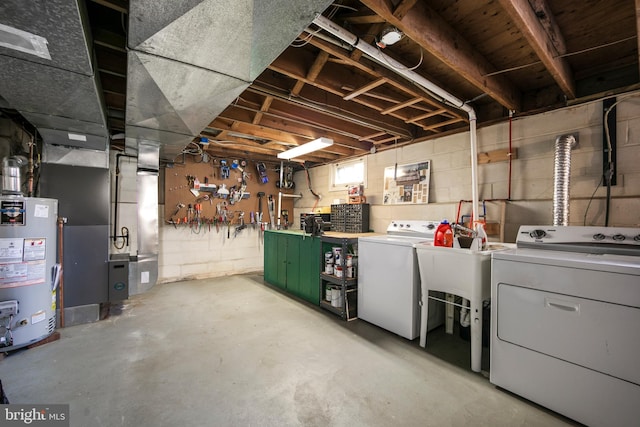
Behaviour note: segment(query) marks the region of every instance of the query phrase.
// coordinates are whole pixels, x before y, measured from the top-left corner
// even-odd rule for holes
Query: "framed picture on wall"
[[[407,164],[387,167],[384,171],[383,202],[384,205],[406,204],[427,204],[429,200],[430,164],[430,159],[419,163]]]

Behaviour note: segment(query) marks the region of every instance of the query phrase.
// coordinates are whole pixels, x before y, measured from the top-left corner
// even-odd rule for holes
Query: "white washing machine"
[[[420,276],[414,247],[415,243],[433,240],[439,221],[405,220],[391,222],[385,235],[362,237],[358,238],[358,318],[412,340],[420,335]],[[428,329],[433,329],[443,323],[444,311],[442,304],[430,300]]]
[[[492,258],[491,296],[492,300],[490,378],[492,383],[589,426],[637,426],[640,419],[640,248],[640,228],[522,226],[518,233],[516,249],[493,253]]]

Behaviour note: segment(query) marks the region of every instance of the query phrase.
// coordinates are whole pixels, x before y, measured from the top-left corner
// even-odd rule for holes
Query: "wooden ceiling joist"
[[[448,108],[443,104],[430,98],[426,97],[426,93],[418,90],[415,86],[411,85],[401,78],[395,73],[376,63],[365,59],[359,61],[355,61],[350,58],[347,51],[323,40],[316,38],[312,38],[309,43],[320,49],[327,51],[332,56],[345,60],[347,64],[368,73],[374,77],[385,77],[387,84],[413,97],[420,97],[424,102],[429,104],[436,108]],[[454,109],[449,110],[455,117],[462,117],[461,113]],[[352,101],[360,102],[360,98],[356,98]]]
[[[124,0],[92,0],[93,2],[114,10],[121,13],[126,14],[128,13],[128,1]]]
[[[501,75],[487,76],[496,69],[469,43],[424,2],[416,2],[411,9],[411,14],[407,14],[401,19],[395,18],[392,1],[384,0],[360,0],[363,4],[404,33],[410,38],[476,87],[493,98],[506,108],[519,111],[521,106],[521,94],[511,82]]]
[[[379,137],[388,134],[385,132],[379,132],[375,133],[359,137],[358,139],[362,141],[374,141],[376,137],[377,138]]]
[[[520,30],[547,69],[563,92],[568,98],[573,99],[576,97],[576,92],[574,79],[568,62],[561,56],[564,52],[558,52],[556,46],[561,47],[565,45],[560,30],[556,27],[549,30],[554,35],[552,39],[541,23],[530,3],[529,0],[499,0],[502,6]],[[542,10],[546,10],[546,13],[550,13],[548,7],[544,6],[540,6]],[[547,26],[551,25],[552,20],[546,20]],[[545,3],[541,0],[537,0],[538,3]]]
[[[321,51],[317,56],[309,70],[306,76],[306,80],[310,82],[314,82],[320,73],[322,69],[329,59],[329,54],[323,51]],[[290,93],[295,96],[299,95],[306,81],[298,79],[296,83]]]
[[[429,125],[419,125],[425,130],[435,130],[441,127],[443,127],[460,122],[463,119],[458,118],[454,118],[447,121]]]
[[[381,114],[385,115],[396,111],[413,105],[418,103],[422,101],[422,98],[416,97],[403,102],[401,102],[380,112]]]
[[[380,78],[376,80],[357,89],[351,92],[343,97],[344,100],[351,100],[358,96],[367,92],[377,87],[386,83],[386,78]]]
[[[442,109],[438,110],[432,111],[431,112],[417,116],[410,118],[405,121],[408,123],[415,123],[422,120],[440,115],[446,112],[446,110]]]
[[[374,144],[377,145],[378,145],[390,142],[394,142],[398,140],[398,138],[394,137],[390,137],[385,139],[375,141]]]
[[[640,35],[640,0],[635,0],[636,23],[636,33]],[[637,59],[639,59],[638,64],[640,68],[640,37],[637,37],[637,53],[638,51]]]
[[[404,17],[410,9],[414,6],[417,1],[418,0],[402,0],[395,8],[393,12],[393,16],[400,20],[404,18]]]
[[[259,124],[261,119],[262,119],[264,112],[268,111],[269,108],[274,98],[270,96],[266,96],[262,104],[259,112],[257,112],[252,122],[254,124]]]

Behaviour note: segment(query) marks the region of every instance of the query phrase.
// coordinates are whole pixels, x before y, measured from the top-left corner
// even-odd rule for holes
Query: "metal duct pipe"
[[[22,181],[21,168],[27,163],[27,159],[22,156],[15,155],[3,158],[2,167],[2,174],[3,178],[2,195],[21,195],[23,194],[21,190]]]
[[[138,213],[137,236],[138,251],[136,260],[137,274],[134,293],[143,293],[156,284],[158,276],[159,228],[158,213],[158,187],[159,165],[159,143],[152,141],[138,141],[137,179],[138,201]]]
[[[553,226],[565,226],[569,225],[569,208],[570,196],[569,198],[570,181],[571,149],[576,145],[577,141],[573,134],[558,136],[555,141],[554,158],[554,182],[553,205]]]
[[[433,83],[414,71],[407,69],[405,65],[395,60],[341,27],[337,25],[322,15],[318,15],[314,20],[313,23],[322,29],[330,33],[354,47],[360,50],[383,66],[399,74],[420,86],[432,96],[445,102],[467,113],[469,118],[470,126],[471,163],[472,193],[472,216],[474,221],[477,221],[479,217],[479,204],[477,166],[477,149],[476,112],[471,106]]]

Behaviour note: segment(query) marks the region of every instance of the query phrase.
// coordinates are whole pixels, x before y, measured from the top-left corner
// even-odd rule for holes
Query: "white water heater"
[[[23,197],[15,186],[17,180],[7,188],[9,171],[3,166],[3,194],[0,198],[0,351],[5,352],[29,345],[45,338],[54,332],[56,325],[56,291],[60,270],[56,263],[58,202],[53,199]]]

